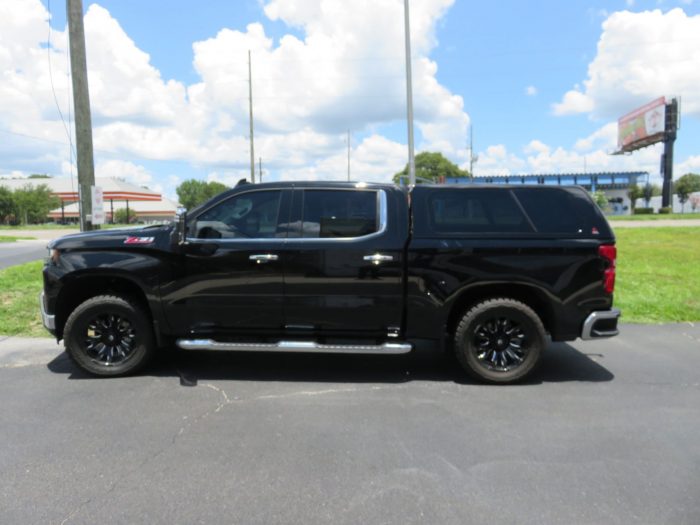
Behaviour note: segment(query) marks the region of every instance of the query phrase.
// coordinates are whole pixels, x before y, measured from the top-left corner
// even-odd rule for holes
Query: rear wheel
[[[485,301],[476,305],[466,312],[455,330],[455,349],[456,355],[462,366],[472,375],[487,382],[504,384],[517,381],[530,374],[539,361],[546,344],[546,336],[543,324],[538,316],[530,307],[514,299],[500,298]]]
[[[102,295],[88,299],[77,307],[68,318],[64,331],[64,342],[67,353],[80,368],[92,374],[102,376],[115,376],[133,373],[144,367],[155,351],[154,337],[147,313],[135,302],[124,297],[107,295]]]

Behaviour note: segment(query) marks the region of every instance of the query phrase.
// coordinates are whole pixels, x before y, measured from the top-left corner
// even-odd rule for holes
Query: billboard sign
[[[104,224],[105,220],[104,205],[103,191],[101,187],[97,186],[91,186],[92,210],[92,221],[91,221],[93,225],[99,225]]]
[[[621,152],[629,152],[663,141],[666,122],[666,102],[663,96],[629,113],[618,120],[618,147]]]

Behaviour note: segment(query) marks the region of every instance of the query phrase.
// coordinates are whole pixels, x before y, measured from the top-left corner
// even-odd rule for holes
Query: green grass
[[[50,335],[43,327],[40,315],[38,298],[43,284],[41,271],[43,266],[43,261],[36,261],[0,270],[0,335],[18,335],[32,337],[49,337]]]
[[[635,215],[611,215],[605,217],[611,221],[646,221],[669,220],[700,220],[700,213],[696,213],[686,212],[687,213],[663,214]]]
[[[618,262],[615,305],[623,310],[623,322],[651,323],[693,321],[700,321],[700,227],[624,229],[617,232]],[[42,287],[42,262],[38,261],[0,270],[0,335],[49,336],[42,326],[39,311],[38,297]]]
[[[696,227],[669,228],[620,229],[616,231],[618,254],[617,276],[615,303],[623,312],[623,321],[644,323],[700,321],[700,228]]]
[[[20,236],[22,237],[12,236],[8,236],[0,235],[0,243],[10,243],[15,242],[19,240],[31,240],[36,239],[33,237],[28,237]]]

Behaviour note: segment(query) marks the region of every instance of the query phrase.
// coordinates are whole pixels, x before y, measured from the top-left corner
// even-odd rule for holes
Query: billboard
[[[620,152],[629,152],[663,141],[666,122],[666,102],[664,97],[661,97],[629,113],[618,120],[618,148]]]

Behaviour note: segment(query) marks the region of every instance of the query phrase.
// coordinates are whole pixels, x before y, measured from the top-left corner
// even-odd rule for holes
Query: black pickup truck
[[[487,382],[509,383],[527,376],[539,361],[548,342],[616,336],[619,310],[612,308],[616,257],[615,238],[606,220],[588,194],[580,187],[444,185],[418,186],[409,190],[391,185],[356,183],[297,182],[293,183],[240,184],[166,225],[139,229],[105,230],[65,236],[49,243],[40,308],[45,326],[59,340],[64,339],[67,352],[78,365],[92,374],[108,376],[132,373],[143,367],[158,347],[178,347],[185,350],[218,350],[376,354],[404,354],[420,343],[453,352],[466,371]]]

